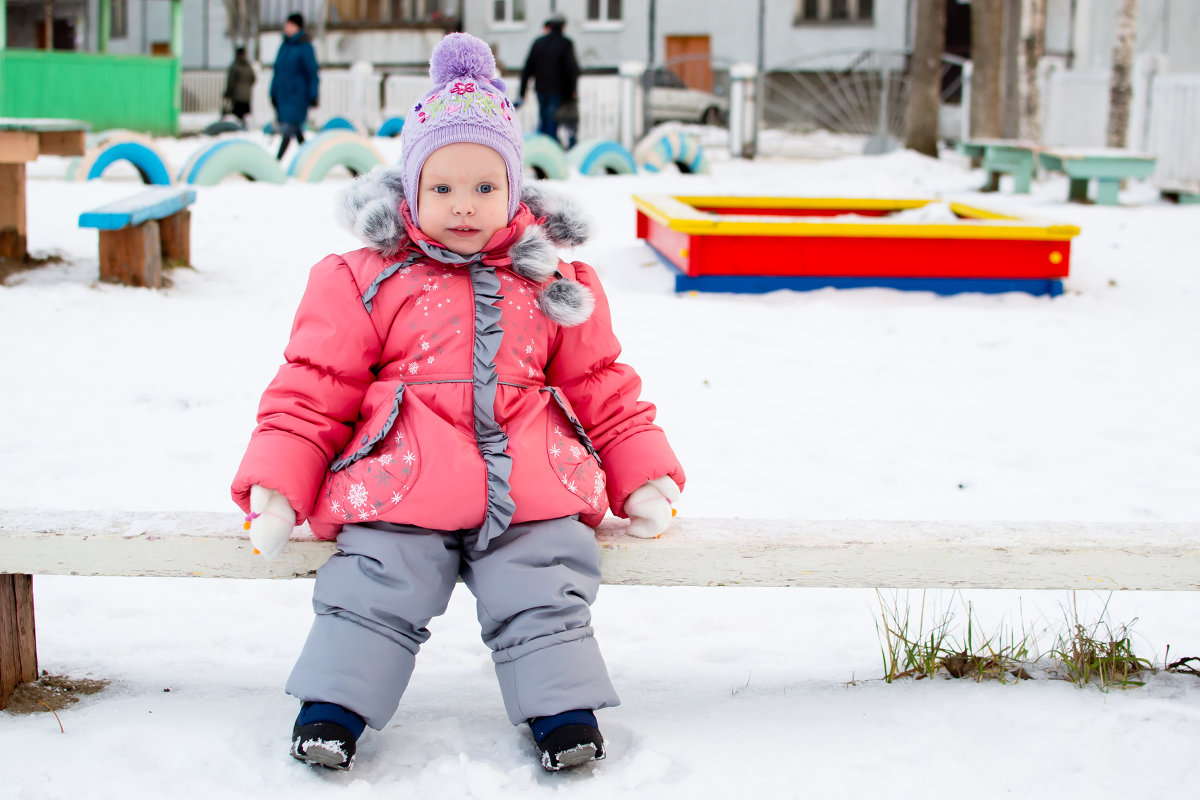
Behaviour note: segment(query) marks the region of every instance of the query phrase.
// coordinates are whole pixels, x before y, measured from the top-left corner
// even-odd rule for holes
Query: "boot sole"
[[[320,746],[314,742],[310,744],[300,753],[300,742],[295,742],[291,751],[291,755],[298,760],[310,765],[323,767],[329,769],[345,771],[351,769],[355,757],[346,758],[344,752]]]
[[[601,760],[606,756],[594,743],[588,743],[553,754],[543,752],[542,759],[542,765],[548,772],[555,772],[579,766],[591,762]]]

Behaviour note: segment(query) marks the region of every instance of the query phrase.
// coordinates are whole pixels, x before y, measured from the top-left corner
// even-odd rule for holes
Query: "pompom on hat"
[[[434,49],[430,61],[430,75],[435,85],[414,105],[402,128],[403,192],[409,203],[413,223],[417,224],[418,185],[423,165],[431,153],[445,145],[462,142],[482,144],[498,152],[506,164],[508,183],[508,219],[512,219],[519,207],[521,192],[523,135],[517,115],[505,92],[504,82],[495,76],[496,63],[490,48],[485,42],[467,33],[448,34]]]

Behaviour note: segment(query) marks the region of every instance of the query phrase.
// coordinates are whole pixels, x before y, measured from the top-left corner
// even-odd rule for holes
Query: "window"
[[[493,5],[493,14],[492,21],[498,23],[511,23],[524,22],[526,19],[525,0],[494,0]]]
[[[813,22],[830,22],[835,23],[858,22],[873,22],[873,0],[799,0],[794,21],[795,25]]]
[[[125,38],[128,36],[128,8],[126,0],[112,0],[110,8],[110,28],[109,34],[112,39]]]
[[[587,22],[619,22],[622,17],[622,5],[621,0],[588,0],[587,7]]]

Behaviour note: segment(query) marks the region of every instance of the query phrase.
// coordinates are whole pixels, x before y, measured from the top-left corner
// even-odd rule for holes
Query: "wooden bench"
[[[81,214],[79,220],[79,227],[99,229],[100,280],[135,286],[161,288],[163,267],[190,265],[190,205],[196,201],[195,189],[158,187]]]
[[[27,250],[26,165],[42,155],[84,155],[86,150],[85,134],[91,123],[78,120],[9,118],[0,117],[0,260],[23,262],[28,258]]]
[[[624,535],[625,522],[609,519],[598,530],[603,580],[608,585],[887,588],[898,587],[1027,589],[1200,590],[1200,523],[1155,523],[799,521],[677,518],[661,540],[641,540]],[[302,529],[275,563],[254,555],[236,513],[176,513],[0,511],[0,708],[17,684],[37,677],[33,600],[33,575],[54,575],[309,579],[334,550],[334,543],[315,540]]]
[[[980,164],[987,171],[987,179],[980,191],[998,191],[1000,174],[1011,174],[1014,179],[1014,192],[1019,193],[1029,193],[1036,166],[1035,156],[1040,146],[1032,142],[1021,140],[984,138],[967,140],[958,143],[959,151],[970,157],[973,164]]]
[[[1146,179],[1152,175],[1156,162],[1155,157],[1126,150],[1111,148],[1079,149],[1052,148],[1039,151],[1040,164],[1045,170],[1065,173],[1069,179],[1068,201],[1084,203],[1088,202],[1088,184],[1093,179],[1097,182],[1095,203],[1101,205],[1119,205],[1118,193],[1123,181],[1130,179]]]

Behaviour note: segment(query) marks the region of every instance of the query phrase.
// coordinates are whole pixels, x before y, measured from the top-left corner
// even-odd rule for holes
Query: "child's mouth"
[[[457,227],[447,229],[453,233],[460,236],[472,236],[478,233],[479,229],[468,227]]]

